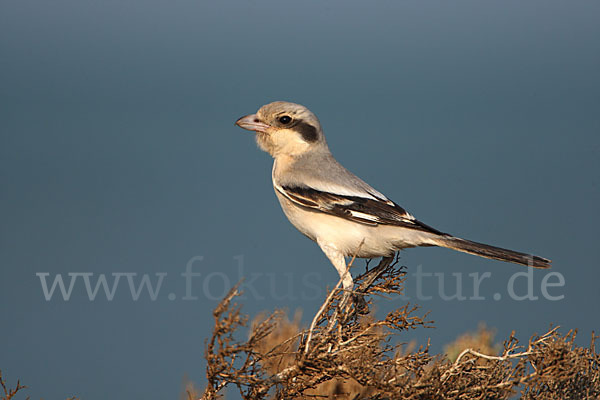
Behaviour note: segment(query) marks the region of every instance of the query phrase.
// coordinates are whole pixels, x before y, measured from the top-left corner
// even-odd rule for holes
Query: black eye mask
[[[314,142],[318,140],[318,134],[317,130],[314,126],[302,121],[298,121],[292,129],[301,134],[302,138],[307,142],[310,143]]]

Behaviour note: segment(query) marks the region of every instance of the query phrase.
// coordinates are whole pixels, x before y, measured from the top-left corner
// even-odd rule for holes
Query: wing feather
[[[403,208],[386,198],[353,196],[322,191],[304,186],[288,186],[275,185],[276,190],[291,201],[300,206],[333,215],[363,224],[375,226],[380,225],[387,225],[400,226],[439,234],[443,233],[418,221]]]

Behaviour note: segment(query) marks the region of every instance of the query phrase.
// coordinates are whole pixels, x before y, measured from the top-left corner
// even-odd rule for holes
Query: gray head
[[[247,130],[256,131],[256,139],[259,147],[274,157],[285,155],[294,156],[313,150],[327,148],[319,120],[312,112],[302,105],[288,102],[278,101],[263,106],[254,114],[248,115],[237,120],[235,124]]]

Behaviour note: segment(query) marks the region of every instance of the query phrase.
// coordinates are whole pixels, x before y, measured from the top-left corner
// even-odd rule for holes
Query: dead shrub
[[[522,399],[548,400],[569,399],[598,399],[600,395],[600,357],[594,348],[595,335],[589,348],[575,345],[575,330],[562,336],[555,327],[544,334],[531,337],[526,345],[521,345],[513,333],[501,346],[493,345],[493,332],[482,326],[478,333],[460,337],[446,351],[452,354],[452,360],[444,355],[430,355],[428,346],[406,346],[396,338],[402,332],[411,329],[433,327],[426,315],[418,316],[416,306],[407,304],[379,319],[364,314],[372,304],[374,296],[391,296],[401,294],[405,273],[395,260],[392,264],[384,262],[356,278],[355,294],[345,293],[336,286],[330,293],[308,329],[301,329],[298,316],[291,321],[280,311],[258,317],[253,321],[247,341],[233,338],[248,320],[233,301],[239,294],[238,286],[233,288],[214,311],[215,328],[206,345],[207,385],[201,399],[215,399],[227,385],[236,386],[244,399],[291,398],[370,399],[507,399],[518,393]]]

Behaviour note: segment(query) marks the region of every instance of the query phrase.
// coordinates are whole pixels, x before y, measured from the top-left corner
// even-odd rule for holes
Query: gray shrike
[[[350,172],[335,160],[328,147],[318,119],[312,112],[302,105],[278,101],[263,106],[256,113],[238,119],[235,124],[247,130],[255,131],[258,146],[274,158],[272,180],[276,195],[287,218],[303,234],[317,243],[339,273],[344,289],[352,290],[353,280],[347,269],[345,257],[355,256],[360,258],[393,257],[396,251],[417,246],[440,246],[483,257],[539,268],[550,268],[551,260],[536,256],[461,239],[435,229],[421,222],[395,203]]]

